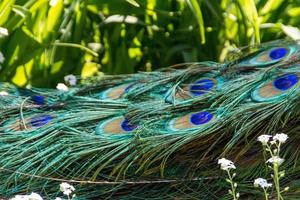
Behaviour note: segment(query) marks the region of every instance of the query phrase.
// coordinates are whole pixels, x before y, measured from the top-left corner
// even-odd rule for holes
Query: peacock
[[[300,124],[300,45],[297,41],[279,40],[258,45],[239,49],[223,63],[209,61],[179,64],[151,72],[142,72],[126,75],[107,75],[86,79],[66,90],[36,88],[24,89],[8,83],[0,83],[0,90],[7,93],[0,95],[0,197],[5,198],[34,191],[40,193],[47,199],[53,199],[59,195],[58,186],[60,182],[72,183],[76,189],[76,199],[229,199],[228,186],[217,164],[218,159],[225,156],[236,162],[236,177],[239,183],[240,199],[261,199],[261,191],[251,188],[254,177],[266,177],[269,173],[265,166],[261,145],[257,140],[258,136],[263,134],[286,133],[290,138],[282,147],[284,153],[286,174],[282,184],[291,188],[285,195],[286,199],[300,199],[300,164],[299,158]]]

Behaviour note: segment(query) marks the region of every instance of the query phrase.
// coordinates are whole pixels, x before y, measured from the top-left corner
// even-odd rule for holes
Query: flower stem
[[[263,188],[265,196],[265,200],[268,200],[268,194],[265,188]]]
[[[279,174],[279,167],[277,163],[275,163],[273,164],[274,178],[273,176],[275,186],[276,188],[277,196],[277,200],[281,200],[284,198],[281,195],[280,187]]]
[[[230,173],[229,170],[226,170],[230,181],[231,187],[232,192],[233,200],[237,200],[236,194],[236,190],[234,185],[233,178]]]

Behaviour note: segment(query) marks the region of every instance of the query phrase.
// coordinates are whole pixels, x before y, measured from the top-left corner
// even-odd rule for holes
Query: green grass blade
[[[64,43],[56,42],[51,44],[54,46],[60,46],[69,47],[78,48],[82,50],[84,50],[88,52],[93,55],[93,56],[98,57],[98,53],[97,53],[94,51],[84,46],[79,44],[69,43]]]
[[[205,28],[203,18],[202,12],[199,4],[197,0],[187,0],[187,2],[189,6],[193,12],[197,20],[197,21],[199,28],[199,32],[201,40],[201,44],[205,44],[206,41],[205,36]]]
[[[0,26],[4,25],[8,18],[10,14],[12,9],[15,2],[15,0],[4,0],[0,5]]]
[[[140,5],[134,0],[126,0],[128,3],[136,7],[140,7]]]

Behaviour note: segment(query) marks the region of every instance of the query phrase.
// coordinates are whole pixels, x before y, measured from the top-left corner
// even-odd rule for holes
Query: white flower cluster
[[[258,137],[258,141],[260,141],[263,145],[267,145],[269,141],[272,136],[270,135],[262,135]]]
[[[75,86],[77,84],[77,80],[76,76],[75,76],[72,74],[65,76],[64,79],[65,83],[71,86]]]
[[[71,185],[65,182],[64,182],[60,184],[60,191],[63,192],[64,195],[68,195],[68,196],[74,192],[75,190],[75,188]]]
[[[272,184],[267,182],[267,180],[262,178],[258,178],[254,180],[254,186],[256,187],[267,188],[272,186]]]
[[[278,133],[280,134],[275,134],[274,136],[268,135],[262,135],[257,138],[258,141],[262,143],[264,151],[264,153],[268,153],[271,157],[265,162],[271,164],[268,167],[272,168],[274,173],[270,176],[273,178],[274,182],[274,186],[276,189],[276,191],[278,199],[283,199],[281,195],[281,193],[288,190],[289,188],[287,187],[283,190],[280,189],[280,178],[284,177],[285,173],[284,171],[279,171],[279,167],[284,161],[284,159],[280,157],[281,144],[285,143],[287,141],[288,137],[287,135],[283,133]],[[267,200],[269,195],[266,189],[272,186],[272,184],[268,183],[266,179],[260,178],[258,178],[254,180],[254,186],[263,188],[265,195],[265,196]]]
[[[288,136],[286,134],[282,133],[278,134],[276,134],[276,135],[272,137],[274,138],[272,138],[274,142],[285,143],[288,138]]]
[[[288,138],[288,136],[286,134],[282,133],[278,134],[277,134],[273,136],[269,135],[262,135],[258,137],[258,141],[262,143],[263,145],[267,145],[269,142],[272,144],[273,143],[285,143]],[[272,141],[270,141],[270,139],[271,137],[272,139]]]
[[[226,180],[231,185],[231,189],[227,191],[229,192],[229,193],[233,198],[234,200],[238,200],[240,196],[241,195],[237,192],[236,192],[238,185],[237,183],[233,181],[233,179],[236,175],[236,173],[231,174],[230,171],[232,169],[237,169],[232,161],[225,158],[222,158],[218,160],[218,164],[222,165],[220,166],[221,170],[227,171],[228,177]]]
[[[271,157],[271,158],[267,160],[267,163],[275,164],[280,165],[284,162],[284,159],[283,159],[278,156],[275,156]]]
[[[38,194],[33,192],[29,195],[17,195],[14,197],[9,200],[43,200],[43,198]],[[69,195],[71,195],[75,190],[75,188],[71,185],[65,182],[64,182],[60,184],[60,191],[63,192],[64,195],[67,195],[69,200],[70,200]],[[58,197],[56,197],[55,200],[62,200],[62,198]],[[74,193],[72,196],[72,200],[75,196],[75,195]]]
[[[34,193],[32,193],[29,195],[17,195],[9,200],[43,200],[43,199],[39,194],[32,192]]]
[[[56,89],[60,90],[61,91],[65,91],[63,92],[69,91],[68,85],[67,87],[66,85],[62,83],[58,83],[56,87]]]
[[[221,166],[221,169],[224,170],[236,169],[236,168],[233,162],[232,161],[225,158],[222,158],[218,160],[218,164],[222,165]]]
[[[269,152],[273,151],[270,146],[268,146],[270,142],[271,145],[275,144],[276,147],[274,151],[274,154],[270,154],[273,156],[271,158],[266,161],[268,163],[280,165],[284,162],[284,159],[280,158],[278,153],[278,155],[275,154],[276,152],[279,153],[278,151],[279,147],[278,145],[285,143],[288,138],[288,137],[286,134],[282,133],[272,136],[270,135],[262,135],[258,137],[258,142],[259,140],[262,144],[262,145],[266,147],[267,145],[267,150],[268,148]],[[270,138],[272,138],[272,141],[270,141]]]

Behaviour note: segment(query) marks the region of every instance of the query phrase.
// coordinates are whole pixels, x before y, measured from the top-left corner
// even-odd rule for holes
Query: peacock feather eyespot
[[[264,51],[257,53],[253,53],[253,55],[250,59],[246,59],[239,63],[238,65],[241,66],[256,66],[256,67],[260,66],[264,66],[274,64],[283,60],[286,60],[295,53],[297,49],[296,48],[295,46],[287,46],[285,47],[276,47],[270,48]]]
[[[299,78],[300,74],[296,73],[287,73],[276,77],[274,80],[270,80],[266,82],[261,84],[255,89],[253,91],[251,94],[252,99],[259,102],[276,100],[277,99],[284,96],[291,90],[298,86],[299,86]]]
[[[208,112],[204,111],[204,112],[195,113],[191,115],[190,120],[191,123],[195,125],[200,125],[208,123],[213,117],[213,114],[212,114]]]
[[[289,55],[290,55],[290,48],[284,47],[276,47],[278,48],[273,48],[263,52],[259,54],[255,57],[253,61],[257,62],[259,64],[270,64],[275,63],[283,59]]]
[[[31,130],[43,127],[50,124],[54,118],[54,116],[45,114],[40,114],[42,115],[36,115],[32,117],[28,117],[23,120],[19,118],[16,120],[8,122],[4,127],[6,132],[29,130]]]
[[[128,84],[123,84],[106,90],[100,93],[99,98],[103,100],[116,100],[122,98],[122,96],[128,92],[136,83],[126,83]]]
[[[201,97],[211,93],[217,86],[218,81],[214,78],[206,77],[205,78],[201,78],[191,83],[185,84],[180,85],[176,90],[175,95],[170,92],[169,92],[167,98],[166,96],[166,101],[169,102],[174,102],[172,101],[180,102],[184,102],[188,100],[190,100],[196,97]],[[173,91],[172,87],[169,91]]]
[[[287,49],[285,48],[278,48],[271,50],[269,54],[269,57],[273,60],[275,60],[283,58],[287,53]]]
[[[167,125],[167,129],[174,131],[181,131],[195,129],[199,128],[212,122],[213,122],[215,117],[213,113],[206,111],[200,111],[202,112],[193,113],[184,115],[173,119],[169,121]]]
[[[132,83],[128,85],[124,90],[125,93],[129,92],[131,88],[135,85],[136,85],[136,83]]]
[[[119,136],[128,136],[132,135],[131,133],[137,129],[139,127],[137,123],[134,123],[128,119],[124,117],[114,117],[116,118],[106,120],[101,122],[97,125],[95,130],[97,135],[107,136],[109,137],[114,136],[112,137]]]
[[[215,84],[215,80],[209,79],[201,79],[195,82],[196,83],[191,84],[189,89],[190,93],[194,96],[199,96],[204,94],[211,90],[214,86]]]
[[[132,124],[129,120],[125,118],[121,124],[121,127],[124,131],[129,132],[134,130],[138,127],[137,126],[136,124]]]
[[[45,103],[45,97],[41,95],[34,95],[30,97],[32,98],[31,99],[35,104],[40,105],[44,105]]]
[[[37,115],[39,116],[35,116],[29,119],[29,123],[31,126],[36,128],[41,127],[48,124],[49,123],[50,123],[53,118],[51,115]]]
[[[274,87],[280,90],[284,91],[289,89],[294,86],[294,85],[298,83],[299,79],[299,77],[295,74],[288,74],[281,76],[275,79],[273,83]]]

